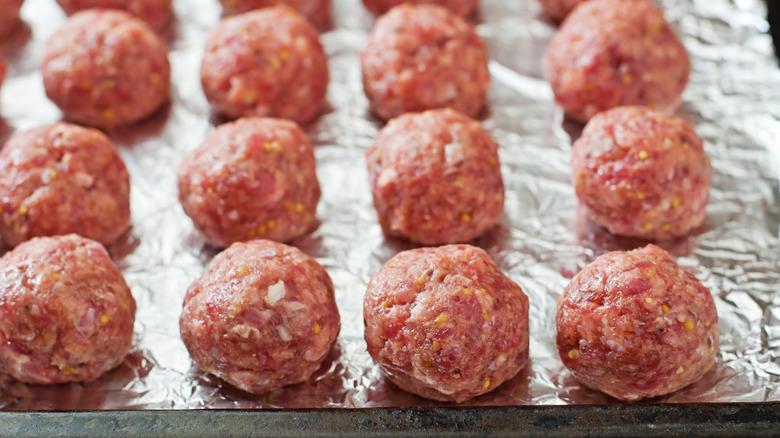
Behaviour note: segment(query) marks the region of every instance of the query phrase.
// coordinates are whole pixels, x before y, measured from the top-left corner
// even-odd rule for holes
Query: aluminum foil
[[[134,349],[122,365],[94,383],[47,386],[26,385],[0,377],[0,408],[7,410],[386,407],[442,405],[401,392],[385,379],[366,352],[362,323],[362,299],[368,279],[394,254],[412,245],[383,237],[372,207],[363,155],[382,123],[371,115],[361,85],[358,55],[374,21],[357,0],[334,0],[332,26],[321,35],[332,70],[327,107],[319,119],[305,127],[315,145],[323,197],[318,209],[319,228],[292,243],[321,262],[333,277],[342,318],[342,332],[328,359],[309,382],[256,396],[241,392],[194,367],[179,337],[178,320],[184,293],[217,251],[203,244],[177,202],[174,168],[184,154],[196,147],[219,120],[212,116],[199,84],[199,65],[207,31],[219,20],[221,10],[217,0],[175,0],[176,19],[167,32],[172,70],[171,103],[141,125],[109,133],[119,146],[132,176],[132,230],[109,250],[129,283],[138,304]],[[690,121],[703,139],[715,170],[706,224],[692,236],[663,245],[712,290],[720,317],[721,345],[716,366],[700,382],[655,402],[754,402],[780,400],[780,212],[780,74],[771,47],[764,3],[759,0],[662,0],[668,19],[680,33],[693,61],[693,73],[678,114]],[[645,242],[615,237],[580,219],[568,165],[572,141],[582,127],[564,118],[540,72],[541,56],[556,27],[544,19],[535,0],[484,0],[473,21],[493,52],[490,66],[493,82],[483,122],[498,142],[507,192],[505,214],[500,225],[476,241],[531,298],[531,360],[523,372],[494,391],[464,405],[493,405],[615,403],[613,399],[579,385],[562,365],[555,350],[553,317],[558,295],[577,271],[608,250],[636,248]],[[60,120],[61,114],[45,97],[38,68],[46,39],[66,19],[54,0],[26,0],[22,13],[25,25],[0,47],[12,66],[0,101],[0,142],[17,131]]]

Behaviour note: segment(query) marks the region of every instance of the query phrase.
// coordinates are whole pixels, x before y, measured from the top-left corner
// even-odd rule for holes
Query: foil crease
[[[110,132],[129,168],[132,184],[132,230],[109,249],[138,302],[134,348],[123,364],[94,383],[47,386],[26,385],[0,376],[0,410],[38,410],[253,408],[418,407],[443,405],[401,392],[384,378],[367,353],[363,338],[362,299],[368,279],[396,252],[413,247],[408,243],[384,238],[373,211],[363,155],[382,123],[370,114],[362,88],[358,54],[366,42],[374,19],[357,0],[334,0],[331,26],[321,36],[330,60],[331,79],[327,107],[316,121],[304,127],[315,145],[323,197],[318,209],[318,229],[292,243],[325,265],[333,279],[342,319],[342,333],[325,363],[308,382],[257,396],[244,393],[197,369],[179,338],[178,320],[185,291],[217,251],[203,244],[177,202],[174,168],[184,154],[195,148],[220,120],[213,116],[199,86],[199,66],[207,31],[218,22],[221,10],[217,0],[176,0],[176,19],[166,33],[172,67],[171,101],[152,118],[133,127]],[[702,139],[715,169],[706,223],[689,237],[662,245],[711,289],[720,315],[721,344],[716,365],[698,384],[652,402],[758,402],[780,400],[780,225],[780,80],[761,0],[664,0],[659,2],[692,56],[693,71],[678,114],[692,123]],[[536,1],[485,0],[472,20],[492,51],[490,66],[493,81],[483,122],[499,144],[506,191],[505,215],[500,225],[473,243],[487,250],[504,272],[521,285],[531,300],[530,363],[519,375],[492,392],[463,404],[469,406],[617,403],[614,399],[580,386],[557,357],[553,316],[559,294],[575,273],[598,256],[610,250],[635,248],[646,242],[615,237],[581,219],[570,178],[570,145],[582,127],[564,118],[540,72],[542,53],[557,27],[542,17]],[[22,11],[24,25],[0,45],[12,68],[0,95],[0,142],[19,131],[60,120],[61,112],[45,98],[39,66],[45,41],[66,18],[53,0],[27,0]]]

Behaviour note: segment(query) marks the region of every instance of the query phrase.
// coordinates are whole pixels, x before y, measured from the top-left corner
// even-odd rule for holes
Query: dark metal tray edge
[[[390,408],[283,410],[173,410],[54,412],[0,412],[0,436],[29,437],[74,436],[119,436],[224,437],[263,436],[296,437],[340,436],[364,437],[425,435],[431,437],[470,436],[498,436],[560,437],[583,436],[614,437],[632,436],[637,437],[705,436],[710,437],[780,437],[780,402],[758,403],[696,404],[639,404],[441,408]]]

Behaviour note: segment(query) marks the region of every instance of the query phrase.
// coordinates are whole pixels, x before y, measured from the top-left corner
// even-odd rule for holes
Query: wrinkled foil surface
[[[207,31],[218,22],[221,10],[217,0],[176,0],[176,19],[167,32],[172,68],[171,101],[152,118],[136,126],[111,132],[130,171],[132,184],[132,230],[109,249],[138,302],[133,350],[122,365],[94,383],[50,386],[25,385],[0,376],[0,408],[10,410],[251,408],[414,407],[442,405],[401,392],[384,378],[367,353],[363,338],[362,299],[368,280],[392,255],[413,245],[383,237],[372,206],[363,155],[382,123],[370,114],[362,88],[358,57],[374,21],[358,0],[334,0],[332,24],[321,36],[330,60],[331,79],[327,106],[317,120],[304,127],[315,145],[322,192],[316,231],[292,242],[325,266],[334,280],[342,321],[342,331],[329,357],[308,382],[257,396],[242,392],[199,370],[192,362],[179,336],[178,320],[185,291],[217,251],[202,242],[176,200],[175,167],[184,154],[194,149],[220,120],[212,115],[200,88],[199,67]],[[689,237],[661,244],[712,290],[720,317],[721,344],[717,364],[700,382],[654,402],[754,402],[780,400],[780,194],[780,74],[772,49],[762,0],[662,0],[661,5],[692,56],[693,71],[678,114],[693,124],[713,162],[714,174],[706,223]],[[581,218],[570,178],[570,144],[582,127],[564,117],[541,74],[541,56],[556,27],[542,17],[536,0],[484,0],[473,21],[491,49],[492,86],[483,124],[498,141],[506,190],[505,215],[499,226],[474,242],[489,252],[501,269],[522,286],[530,299],[530,363],[519,375],[492,392],[465,403],[471,406],[617,403],[614,399],[580,386],[556,356],[554,314],[558,295],[575,273],[604,252],[641,246],[646,242],[612,236]],[[45,98],[39,66],[45,41],[66,18],[53,0],[27,0],[21,13],[26,24],[0,46],[12,66],[0,100],[0,142],[13,133],[60,120],[61,112]]]

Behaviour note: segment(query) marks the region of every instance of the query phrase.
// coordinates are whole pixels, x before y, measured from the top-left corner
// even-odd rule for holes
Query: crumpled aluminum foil
[[[179,337],[178,319],[185,290],[217,252],[202,242],[177,202],[174,167],[185,153],[195,148],[219,120],[212,116],[199,84],[199,65],[207,31],[218,21],[221,10],[216,0],[175,1],[177,18],[168,31],[173,82],[171,103],[141,125],[110,133],[128,166],[132,182],[132,231],[109,249],[129,284],[138,303],[134,350],[122,365],[94,383],[36,387],[0,377],[0,408],[8,410],[381,407],[442,405],[401,392],[385,379],[366,352],[362,323],[362,298],[368,278],[394,254],[412,245],[383,237],[371,204],[363,155],[382,123],[369,113],[362,89],[358,55],[374,21],[357,0],[334,0],[332,28],[322,34],[332,76],[325,113],[305,128],[315,144],[323,196],[318,210],[319,228],[292,243],[321,262],[333,278],[342,318],[342,332],[328,359],[308,383],[279,389],[260,396],[246,394],[202,373],[192,362]],[[690,121],[703,139],[715,170],[706,224],[690,237],[663,245],[712,290],[720,317],[721,345],[716,366],[700,382],[655,402],[753,402],[780,400],[780,186],[780,73],[772,52],[762,0],[662,0],[667,17],[680,34],[693,60],[693,72],[679,114]],[[541,57],[556,27],[541,17],[537,1],[484,0],[474,22],[491,49],[493,82],[483,123],[499,143],[506,190],[505,215],[500,225],[474,243],[486,249],[504,271],[524,288],[531,301],[531,362],[515,379],[465,405],[616,403],[613,399],[579,385],[556,356],[553,317],[559,293],[578,270],[608,250],[635,248],[645,242],[613,236],[581,219],[570,178],[570,143],[582,127],[564,118],[540,72]],[[27,0],[22,12],[26,25],[0,47],[12,65],[0,101],[0,142],[17,131],[57,121],[62,114],[45,97],[38,68],[46,38],[66,19],[54,0]]]

